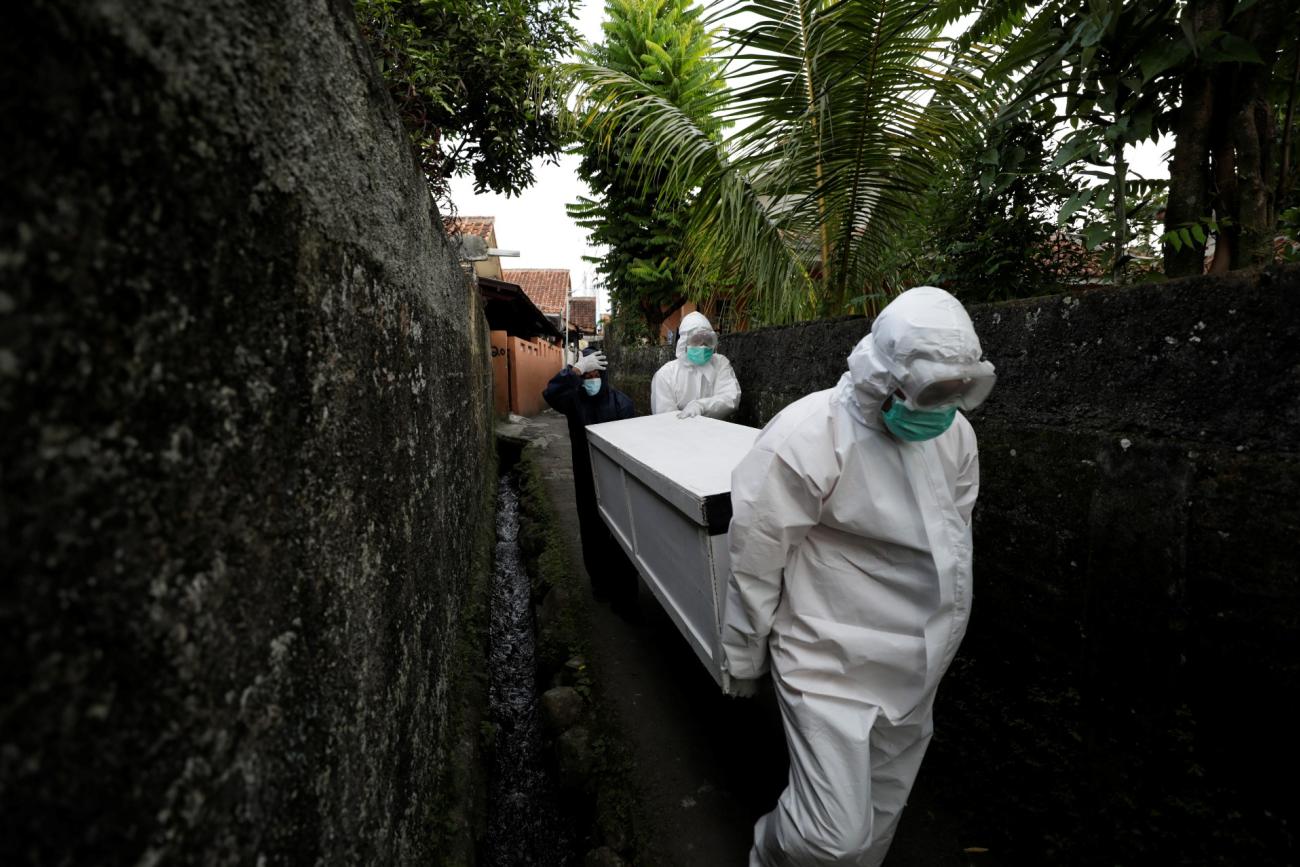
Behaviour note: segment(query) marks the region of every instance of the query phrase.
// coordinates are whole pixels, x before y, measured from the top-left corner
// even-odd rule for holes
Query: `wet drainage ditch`
[[[495,867],[530,865],[537,867],[563,867],[578,863],[572,821],[565,814],[540,719],[532,585],[520,546],[520,497],[516,473],[507,470],[498,481],[496,539],[489,622],[489,713],[494,732],[492,742],[487,835],[483,863]]]

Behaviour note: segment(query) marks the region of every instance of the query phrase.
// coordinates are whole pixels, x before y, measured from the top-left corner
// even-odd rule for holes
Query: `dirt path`
[[[751,700],[726,699],[649,592],[641,588],[642,623],[631,625],[587,595],[593,633],[589,636],[594,667],[635,759],[643,803],[658,851],[647,853],[646,864],[683,867],[744,867],[755,821],[773,806],[786,781],[787,757],[778,710],[770,690]],[[540,449],[547,490],[560,521],[570,535],[571,550],[580,552],[569,443],[564,417],[549,411],[502,432],[531,439]],[[923,867],[971,864],[955,840],[940,832],[945,825],[924,800],[924,773],[903,820],[888,862],[889,867]]]

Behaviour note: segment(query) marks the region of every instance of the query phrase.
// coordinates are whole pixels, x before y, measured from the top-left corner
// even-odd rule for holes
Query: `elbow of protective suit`
[[[739,392],[716,396],[712,399],[711,404],[706,411],[711,417],[718,418],[724,418],[730,415],[737,409],[739,402]]]
[[[711,418],[722,419],[733,413],[739,403],[739,394],[721,393],[695,399],[691,403],[698,404],[697,412]]]
[[[732,678],[746,680],[758,679],[769,671],[768,636],[744,632],[729,623],[723,626],[722,640],[723,652],[722,667]]]
[[[713,394],[708,397],[705,412],[709,416],[716,418],[724,418],[730,415],[738,408],[741,395],[740,388],[733,375],[729,375],[720,382]]]
[[[696,414],[712,418],[716,418],[720,416],[718,403],[713,398],[699,398],[686,405]]]

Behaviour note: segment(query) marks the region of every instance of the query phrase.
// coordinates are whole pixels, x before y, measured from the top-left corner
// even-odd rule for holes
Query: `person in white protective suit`
[[[970,521],[979,486],[975,432],[957,408],[972,409],[984,401],[996,380],[967,314],[957,299],[941,289],[919,286],[900,295],[882,311],[848,357],[848,370],[834,388],[806,396],[787,407],[770,422],[732,474],[731,568],[723,630],[724,668],[746,688],[770,667],[790,753],[790,779],[774,810],[757,821],[750,867],[881,864],[931,736],[935,691],[964,634],[971,603],[972,546]]]
[[[651,414],[676,411],[679,419],[701,415],[721,419],[734,412],[740,401],[741,390],[732,367],[726,357],[716,353],[717,336],[707,318],[699,312],[691,312],[683,318],[676,347],[676,358],[661,367],[654,375],[651,386]]]

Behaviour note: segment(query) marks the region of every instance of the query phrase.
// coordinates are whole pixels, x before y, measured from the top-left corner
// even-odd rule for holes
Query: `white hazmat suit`
[[[702,365],[693,363],[686,356],[688,338],[696,331],[713,332],[707,317],[698,312],[691,312],[683,318],[676,347],[676,358],[661,367],[654,375],[651,386],[651,414],[698,409],[698,414],[722,420],[736,410],[740,400],[741,390],[733,369],[726,357],[715,353]]]
[[[789,782],[775,809],[757,822],[750,867],[881,864],[931,736],[934,693],[964,634],[971,605],[972,546],[970,520],[978,489],[978,460],[975,433],[960,412],[938,437],[912,443],[893,437],[881,420],[882,403],[915,384],[915,371],[959,373],[955,383],[978,381],[979,403],[992,385],[992,365],[982,361],[979,341],[961,303],[942,290],[922,286],[902,294],[882,312],[848,357],[849,370],[834,388],[809,395],[787,407],[769,423],[732,475],[731,574],[723,630],[725,665],[732,678],[757,678],[770,667],[783,718],[791,762]]]

